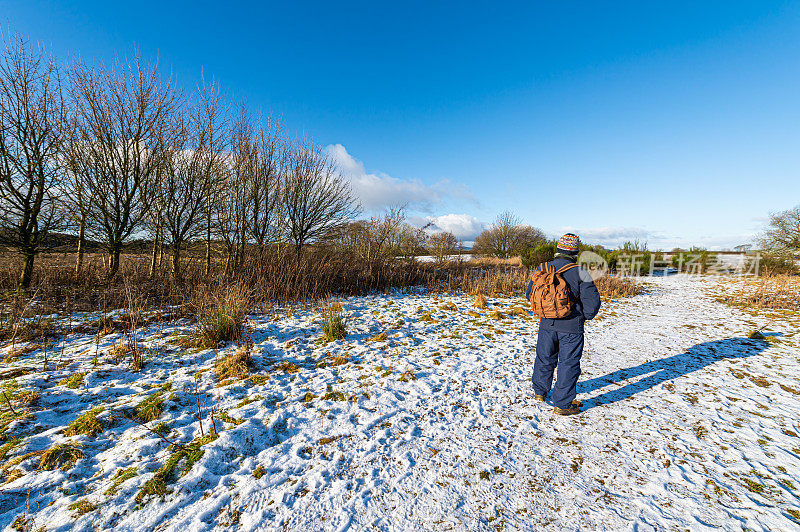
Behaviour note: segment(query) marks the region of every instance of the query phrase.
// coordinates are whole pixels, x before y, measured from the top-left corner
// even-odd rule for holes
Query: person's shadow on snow
[[[631,397],[635,394],[704,368],[720,360],[743,358],[758,355],[768,347],[769,343],[763,340],[756,340],[739,337],[707,342],[695,345],[684,352],[665,358],[644,363],[637,366],[618,370],[602,376],[579,382],[576,389],[579,394],[586,394],[605,387],[631,379],[639,379],[622,386],[583,401],[584,410],[601,405],[608,405]]]

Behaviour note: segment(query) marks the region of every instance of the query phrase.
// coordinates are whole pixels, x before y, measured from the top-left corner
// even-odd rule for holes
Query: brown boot
[[[554,407],[554,413],[558,415],[564,415],[562,416],[570,415],[574,415],[580,412],[578,405],[573,402],[572,406],[570,408],[564,409],[558,407]]]
[[[540,402],[544,402],[545,401],[545,397],[542,395],[534,395],[533,397],[534,401]]]

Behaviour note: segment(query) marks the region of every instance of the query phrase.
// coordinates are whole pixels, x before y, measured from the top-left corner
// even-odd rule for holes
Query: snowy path
[[[536,325],[528,316],[507,313],[525,302],[520,299],[490,299],[488,310],[475,309],[469,297],[412,295],[354,298],[341,302],[350,318],[348,339],[327,344],[319,342],[318,314],[310,311],[274,318],[252,317],[259,375],[270,377],[214,387],[213,352],[168,351],[137,375],[102,365],[85,376],[85,386],[72,390],[35,374],[16,379],[20,386],[38,387],[42,396],[27,436],[6,459],[67,441],[82,442],[86,456],[68,471],[36,471],[36,456],[17,464],[22,475],[0,487],[0,525],[8,525],[25,509],[34,529],[204,530],[214,528],[237,530],[305,530],[680,529],[777,530],[800,529],[800,382],[799,315],[790,313],[754,314],[715,302],[718,280],[679,276],[653,279],[647,295],[606,303],[599,318],[588,327],[579,395],[586,412],[574,417],[554,417],[551,405],[532,402],[530,383]],[[130,422],[115,421],[98,436],[64,436],[63,427],[88,409],[103,406],[107,417],[142,400],[155,387],[170,381],[172,391],[160,420],[169,423],[172,438],[185,443],[200,433],[186,388],[199,368],[201,381],[231,419],[190,471],[168,486],[172,493],[136,502],[136,493],[171,454],[164,442]],[[69,346],[75,367],[86,366],[95,349],[91,337],[74,337]],[[190,331],[186,323],[147,332],[150,343],[167,344],[174,329]],[[136,472],[112,493],[107,492],[117,471],[135,466]],[[768,343],[742,338],[770,321]],[[84,500],[97,507],[76,518],[75,503]],[[276,370],[275,365],[290,359],[298,372]],[[366,341],[384,330],[390,334],[386,341]],[[35,365],[35,353],[17,364]],[[348,357],[346,364],[329,364],[338,356]],[[419,320],[429,310],[436,322]],[[103,338],[106,351],[117,338]]]

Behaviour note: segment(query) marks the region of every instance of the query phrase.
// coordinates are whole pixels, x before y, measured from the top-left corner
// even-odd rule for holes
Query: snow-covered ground
[[[5,438],[20,437],[6,452],[0,496],[0,525],[61,530],[275,530],[485,530],[669,529],[784,530],[800,528],[800,316],[787,312],[755,313],[715,302],[721,286],[735,281],[681,275],[649,279],[647,294],[605,303],[600,315],[588,328],[579,393],[586,410],[577,417],[556,417],[550,404],[534,403],[529,379],[534,359],[536,325],[527,312],[508,312],[526,306],[522,298],[490,298],[488,309],[476,309],[467,295],[429,296],[420,292],[342,300],[350,332],[345,340],[325,344],[320,340],[319,313],[313,309],[250,317],[257,368],[252,378],[219,386],[212,371],[215,357],[236,350],[186,350],[175,345],[175,332],[191,333],[190,323],[154,324],[142,332],[142,344],[159,352],[138,374],[105,355],[121,336],[71,335],[48,355],[66,363],[64,369],[16,377],[17,391],[38,390],[29,418],[10,424]],[[189,469],[184,459],[166,484],[167,495],[136,495],[177,450],[129,419],[131,408],[155,393],[164,399],[161,428],[169,439],[186,445],[200,435],[192,389],[195,378],[217,408],[218,438],[201,446],[203,453]],[[84,457],[65,470],[38,470],[41,451],[66,441],[79,444]],[[83,413],[98,407],[103,431],[95,436],[66,436],[64,427]],[[42,351],[21,356],[14,366],[40,368]],[[69,389],[61,379],[88,370],[78,387]],[[767,342],[745,339],[750,332],[766,325]],[[368,340],[381,332],[389,333],[385,340]],[[211,420],[202,420],[207,435]]]

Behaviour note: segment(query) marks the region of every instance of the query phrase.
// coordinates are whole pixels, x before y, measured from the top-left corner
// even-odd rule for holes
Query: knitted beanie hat
[[[557,244],[556,248],[556,252],[561,253],[572,255],[577,255],[579,251],[580,243],[579,237],[571,233],[567,233],[560,238]]]

